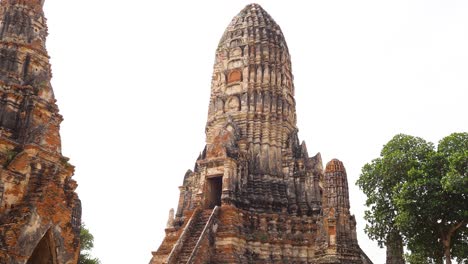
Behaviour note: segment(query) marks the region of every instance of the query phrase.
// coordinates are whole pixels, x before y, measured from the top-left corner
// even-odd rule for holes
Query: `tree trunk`
[[[451,239],[458,229],[463,226],[466,225],[466,220],[465,222],[464,220],[459,223],[452,226],[449,229],[445,234],[445,232],[441,232],[441,238],[444,249],[444,253],[445,261],[446,264],[450,264],[452,263],[451,258]]]
[[[396,231],[395,231],[388,234],[386,244],[387,249],[386,254],[386,264],[405,264],[404,258],[403,255],[403,244],[401,235]]]
[[[451,237],[449,236],[444,238],[442,242],[444,247],[444,251],[445,261],[446,264],[450,264],[452,263],[451,261],[450,244]]]

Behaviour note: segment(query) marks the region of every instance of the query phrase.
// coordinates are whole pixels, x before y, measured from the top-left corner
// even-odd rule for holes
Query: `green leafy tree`
[[[445,191],[461,194],[468,194],[468,133],[455,133],[439,141],[438,153],[444,161],[444,166],[442,172],[442,185]]]
[[[367,196],[366,205],[371,209],[365,211],[364,217],[367,221],[365,231],[371,239],[376,240],[381,247],[385,245],[387,248],[387,263],[404,263],[403,252],[403,242],[400,230],[396,223],[396,219],[398,212],[394,197],[399,191],[400,184],[407,178],[407,172],[413,168],[419,168],[421,165],[419,161],[425,159],[433,149],[432,144],[428,143],[422,139],[401,134],[397,135],[384,146],[381,152],[380,157],[365,165],[359,178],[357,184],[360,188]]]
[[[459,262],[467,259],[466,250],[467,241],[466,234],[468,219],[468,188],[467,183],[468,161],[468,133],[455,133],[446,137],[439,142],[437,151],[433,151],[426,159],[420,161],[421,165],[419,168],[411,168],[405,181],[400,183],[398,187],[399,191],[394,198],[397,206],[398,214],[396,221],[407,240],[408,248],[412,251],[436,260],[444,258],[447,264],[451,263],[452,258],[456,258]]]
[[[455,257],[460,261],[466,258],[466,245],[467,195],[468,133],[457,133],[444,138],[440,143],[436,152],[433,144],[420,138],[401,134],[397,135],[383,147],[380,157],[365,165],[357,184],[367,196],[366,204],[370,209],[365,211],[365,218],[368,223],[365,230],[371,239],[377,240],[379,245],[387,245],[387,263],[404,263],[403,256],[403,242],[406,242],[411,254],[407,256],[407,260],[412,264],[425,263],[441,263],[444,256],[447,263],[451,263],[451,258]]]
[[[94,258],[91,256],[89,251],[91,251],[94,246],[94,237],[85,226],[84,224],[81,225],[80,238],[81,248],[79,257],[78,264],[100,264],[100,260],[98,258]]]

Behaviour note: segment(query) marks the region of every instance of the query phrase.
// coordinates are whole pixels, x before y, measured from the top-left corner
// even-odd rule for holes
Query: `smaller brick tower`
[[[354,215],[351,215],[350,210],[349,194],[346,170],[342,162],[335,158],[326,164],[323,185],[323,217],[321,231],[323,235],[319,236],[317,255],[321,255],[327,261],[334,259],[338,259],[343,263],[349,263],[351,255],[353,256],[355,249],[359,247],[357,243],[356,222]],[[364,263],[370,263],[370,261],[363,251],[359,257],[365,259]]]
[[[50,82],[51,72],[48,55],[45,46],[47,31],[46,20],[43,13],[43,0],[0,0],[0,7],[0,263],[18,264],[22,263],[35,264],[75,264],[78,260],[81,205],[75,190],[78,184],[72,179],[74,168],[61,153],[61,143],[59,129],[62,118],[58,110]]]

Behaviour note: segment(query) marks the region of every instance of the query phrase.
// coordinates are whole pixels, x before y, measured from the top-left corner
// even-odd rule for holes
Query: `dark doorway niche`
[[[48,230],[36,247],[33,252],[27,263],[28,264],[57,264],[55,253],[55,247],[53,237],[50,230]]]
[[[207,181],[207,202],[206,204],[208,209],[212,209],[216,206],[221,206],[222,183],[222,176],[218,176],[216,177],[208,178]]]

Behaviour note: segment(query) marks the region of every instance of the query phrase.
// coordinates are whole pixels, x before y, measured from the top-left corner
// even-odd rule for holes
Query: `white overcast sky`
[[[231,20],[249,1],[230,1],[80,0],[46,0],[45,9],[49,27],[48,47],[54,76],[52,82],[60,110],[65,119],[61,127],[64,154],[76,168],[75,176],[83,208],[83,219],[95,237],[94,255],[100,258],[103,264],[146,264],[162,241],[169,209],[177,206],[178,188],[187,169],[192,168],[205,140],[204,130],[207,114],[214,54],[220,37]],[[347,168],[352,212],[356,215],[360,245],[376,264],[384,263],[386,253],[364,235],[363,204],[365,199],[355,184],[362,166],[378,156],[383,145],[399,132],[422,137],[435,143],[452,132],[468,131],[468,1],[440,0],[370,0],[258,1],[282,28],[291,54],[296,93],[299,138],[306,141],[311,156],[320,151],[325,163],[334,157],[342,160]]]

